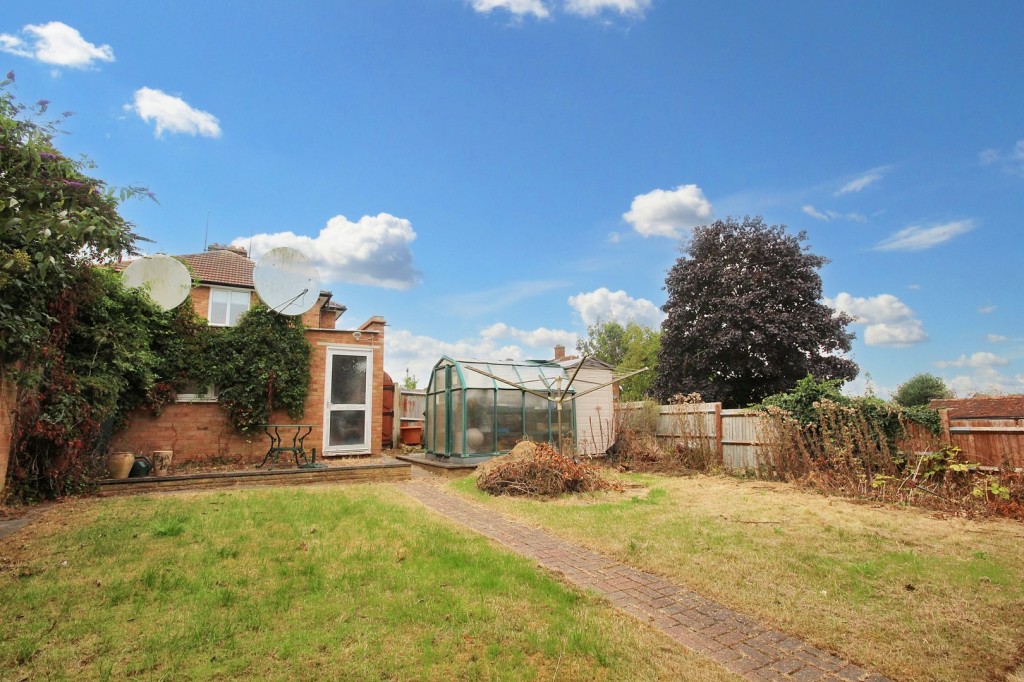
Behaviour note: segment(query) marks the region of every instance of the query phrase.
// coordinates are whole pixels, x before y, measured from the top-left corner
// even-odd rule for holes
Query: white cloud
[[[133,111],[145,122],[156,122],[155,134],[158,138],[166,131],[215,138],[221,136],[221,129],[217,118],[210,113],[193,108],[182,99],[165,93],[159,90],[144,87],[135,91],[133,103],[124,105],[125,111]]]
[[[611,244],[617,244],[621,242],[621,235],[617,232],[612,231],[608,234],[607,238],[607,242]]]
[[[867,345],[887,347],[906,347],[929,340],[921,321],[915,318],[912,309],[892,294],[883,294],[868,298],[856,297],[844,292],[839,294],[833,299],[825,299],[825,304],[856,318],[855,324],[864,325],[864,340]]]
[[[403,377],[406,369],[418,379],[420,389],[426,387],[432,368],[443,355],[458,359],[515,360],[553,358],[554,343],[547,343],[537,346],[529,347],[513,344],[500,345],[498,336],[484,336],[485,331],[494,334],[494,326],[481,331],[480,336],[461,339],[451,342],[427,336],[417,335],[407,330],[388,330],[385,336],[385,362],[388,373],[394,378]],[[567,336],[561,342],[568,348],[575,347],[575,340],[569,345]],[[538,338],[537,340],[548,341],[549,339]]]
[[[991,343],[1002,343],[1008,341],[1008,337],[1003,335],[995,334],[990,333],[986,335],[986,340]]]
[[[991,367],[980,367],[967,374],[962,374],[946,380],[946,384],[959,396],[984,395],[1003,395],[1024,393],[1024,374],[1017,374],[1013,376],[1008,376]]]
[[[976,309],[979,314],[991,314],[997,310],[997,306],[990,304],[988,305],[981,306]]]
[[[922,288],[921,284],[913,283],[908,285],[909,289],[917,291],[922,289]]]
[[[1005,152],[992,148],[986,149],[979,153],[979,162],[983,165],[990,165],[999,164],[1003,170],[1015,174],[1024,174],[1024,140],[1018,140],[1014,146]]]
[[[918,226],[910,226],[897,232],[875,246],[875,250],[886,251],[917,251],[934,247],[950,240],[959,235],[973,230],[976,225],[975,220],[961,220],[925,228]]]
[[[592,291],[570,296],[568,302],[577,312],[585,325],[589,326],[600,321],[615,321],[624,324],[632,320],[644,326],[659,327],[666,316],[648,299],[631,297],[623,290],[613,292],[604,287]]]
[[[61,22],[54,21],[46,24],[34,25],[26,25],[21,32],[24,38],[9,34],[0,34],[0,50],[12,54],[37,60],[43,63],[61,67],[88,68],[98,61],[114,62],[114,54],[111,45],[96,45],[85,40],[78,30]]]
[[[471,0],[471,4],[474,10],[480,13],[489,13],[497,9],[506,11],[517,17],[531,15],[537,18],[546,18],[550,16],[550,11],[542,0]]]
[[[843,214],[833,210],[827,210],[823,212],[818,210],[813,205],[807,204],[802,207],[802,211],[813,218],[827,222],[832,220],[843,219],[856,222],[865,222],[866,218],[861,214],[853,212]]]
[[[888,169],[885,167],[881,167],[873,169],[843,185],[835,194],[837,196],[861,191],[867,187],[879,181],[884,177],[884,172]]]
[[[679,185],[673,190],[656,189],[646,194],[638,195],[633,199],[630,211],[623,214],[623,218],[632,225],[636,231],[646,237],[653,236],[662,236],[676,239],[713,216],[713,207],[696,184]]]
[[[553,349],[555,345],[562,345],[568,348],[574,348],[578,339],[577,333],[571,331],[546,328],[542,327],[532,330],[523,330],[512,327],[504,323],[498,322],[480,331],[482,339],[513,339],[521,342],[529,347]]]
[[[606,10],[616,12],[620,14],[641,17],[650,6],[650,0],[565,0],[565,10],[570,13],[588,17],[597,15]]]
[[[936,366],[943,368],[950,367],[957,367],[982,368],[1000,366],[1004,366],[1009,364],[1009,360],[990,352],[983,352],[976,352],[969,356],[963,354],[954,360],[935,362]]]
[[[414,267],[410,244],[417,238],[410,221],[384,213],[374,216],[364,216],[355,223],[340,215],[331,218],[316,237],[297,235],[291,231],[235,238],[231,244],[246,247],[252,242],[250,257],[257,259],[272,248],[285,246],[297,249],[313,261],[325,282],[344,282],[406,290],[419,283],[421,275]]]
[[[816,219],[824,221],[829,221],[831,217],[819,211],[812,205],[809,204],[802,207],[802,211],[806,214]]]

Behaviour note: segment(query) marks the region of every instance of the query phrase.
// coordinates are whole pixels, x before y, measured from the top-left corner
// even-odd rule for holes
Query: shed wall
[[[614,443],[614,410],[613,387],[610,385],[576,399],[577,449],[579,453],[590,455],[603,454]],[[577,376],[573,386],[579,393],[612,380],[612,372],[608,370],[583,367]]]

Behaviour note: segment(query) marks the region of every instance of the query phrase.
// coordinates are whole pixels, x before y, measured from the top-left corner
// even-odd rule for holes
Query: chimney
[[[208,246],[207,250],[211,252],[216,251],[228,251],[243,256],[247,256],[247,250],[241,246],[229,245],[214,243]]]
[[[565,357],[565,347],[560,344],[554,346],[554,360],[557,361],[563,360]]]

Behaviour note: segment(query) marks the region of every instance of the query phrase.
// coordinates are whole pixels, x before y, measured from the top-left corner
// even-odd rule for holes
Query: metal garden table
[[[271,460],[271,468],[278,463],[282,453],[294,455],[296,467],[301,468],[321,468],[327,465],[316,462],[316,447],[312,448],[308,455],[304,447],[304,442],[313,430],[314,425],[308,424],[264,424],[260,426],[270,439],[270,446],[263,461],[257,468],[262,468],[267,462]],[[286,444],[286,440],[290,435],[290,445]]]

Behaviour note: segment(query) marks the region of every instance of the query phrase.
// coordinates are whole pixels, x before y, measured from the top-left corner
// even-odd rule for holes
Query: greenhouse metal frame
[[[445,356],[434,367],[427,385],[424,435],[424,449],[428,456],[447,458],[484,459],[507,452],[526,436],[532,441],[559,444],[559,431],[561,426],[561,440],[575,442],[575,404],[571,378],[564,367],[553,362],[539,361],[505,361],[461,360]]]

